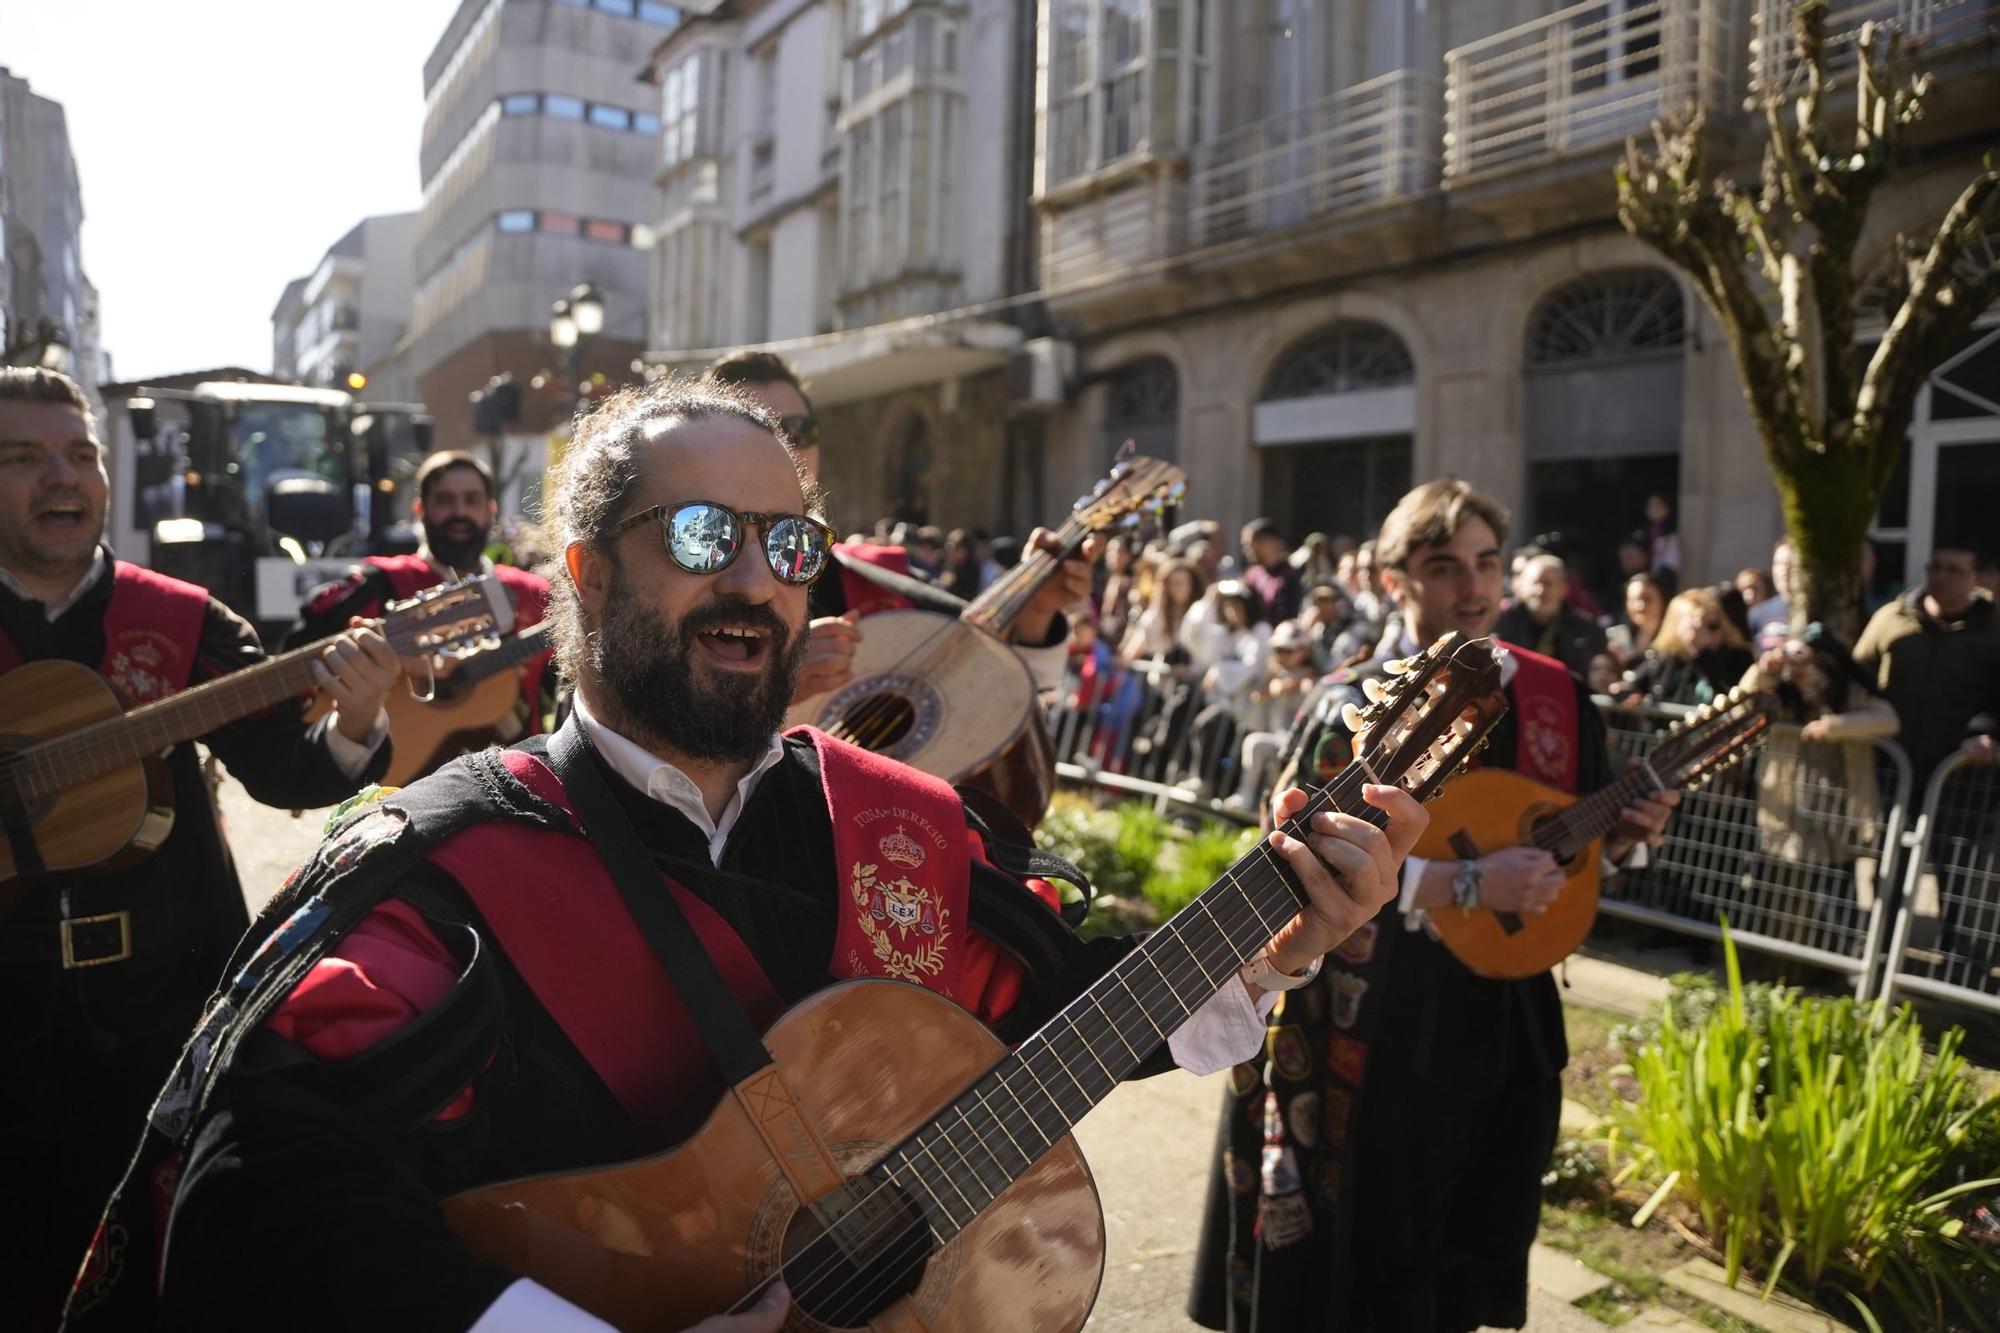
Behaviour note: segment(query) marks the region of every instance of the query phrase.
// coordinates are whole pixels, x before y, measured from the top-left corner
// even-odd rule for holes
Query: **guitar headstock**
[[[1121,459],[1090,493],[1076,501],[1071,520],[1089,532],[1103,532],[1135,518],[1149,508],[1160,508],[1177,503],[1186,490],[1186,474],[1176,465],[1148,457],[1136,456]]]
[[[1654,776],[1664,787],[1697,789],[1749,755],[1765,739],[1775,719],[1777,703],[1774,692],[1748,690],[1740,686],[1695,710],[1675,724],[1646,758]]]
[[[391,604],[385,611],[380,630],[398,657],[424,657],[461,651],[482,640],[503,636],[514,628],[514,611],[504,586],[496,575],[486,574],[429,589],[405,601]]]
[[[1354,764],[1377,783],[1399,785],[1420,801],[1428,800],[1484,743],[1492,728],[1507,710],[1498,656],[1490,638],[1466,640],[1453,631],[1410,658],[1385,664],[1386,679],[1364,677],[1361,688],[1370,701],[1366,708],[1349,703],[1341,718],[1354,737]]]

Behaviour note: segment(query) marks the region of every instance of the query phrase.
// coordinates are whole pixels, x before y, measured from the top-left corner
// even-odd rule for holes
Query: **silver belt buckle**
[[[97,966],[130,959],[132,953],[130,912],[122,910],[117,912],[62,920],[59,925],[63,969],[70,970]],[[116,927],[116,950],[108,953],[93,953],[90,946],[100,942],[109,944],[111,925]],[[78,936],[85,933],[83,956],[79,956]],[[87,932],[78,928],[95,927]]]

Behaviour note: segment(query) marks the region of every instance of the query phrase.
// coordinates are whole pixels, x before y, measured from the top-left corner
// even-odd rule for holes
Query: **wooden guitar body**
[[[116,870],[154,852],[172,829],[171,786],[163,765],[154,760],[122,765],[27,805],[27,814],[39,853],[48,870]],[[122,714],[123,710],[109,684],[91,668],[62,659],[29,662],[0,678],[1,753],[11,752]],[[26,887],[15,881],[18,869],[11,845],[0,838],[0,892],[14,898]]]
[[[390,692],[386,705],[392,746],[391,760],[382,781],[385,786],[405,786],[461,754],[485,748],[496,741],[500,725],[509,718],[522,696],[519,672],[509,670],[458,686],[450,675],[437,677],[435,698],[426,702],[399,685]]]
[[[1053,749],[1042,726],[1036,686],[1027,664],[1003,641],[960,620],[925,611],[897,610],[868,615],[860,624],[861,638],[853,663],[854,679],[841,689],[796,703],[787,717],[788,725],[810,724],[951,782],[987,786],[1031,827],[1038,823],[1054,786]]]
[[[803,1209],[743,1107],[728,1095],[693,1139],[664,1155],[628,1164],[489,1186],[444,1201],[444,1219],[476,1255],[536,1281],[622,1329],[679,1329],[731,1308],[818,1233],[813,1212]],[[1007,1053],[978,1021],[941,995],[901,982],[858,979],[816,993],[785,1013],[764,1038],[809,1123],[851,1179],[928,1121]],[[785,1274],[797,1301],[787,1329],[843,1327],[1045,1333],[1082,1326],[1101,1279],[1105,1234],[1094,1184],[1074,1140],[1065,1138],[929,1260],[913,1290],[857,1323],[830,1325],[812,1317],[809,1275],[794,1268]]]
[[[1429,911],[1431,926],[1454,955],[1477,975],[1505,979],[1528,977],[1551,968],[1581,945],[1594,923],[1600,883],[1598,843],[1592,842],[1566,864],[1567,881],[1545,913],[1538,915],[1502,914],[1484,906],[1467,909],[1447,906]],[[1430,824],[1412,854],[1431,860],[1459,861],[1529,842],[1536,825],[1572,805],[1577,797],[1507,770],[1482,767],[1460,775],[1429,805]]]

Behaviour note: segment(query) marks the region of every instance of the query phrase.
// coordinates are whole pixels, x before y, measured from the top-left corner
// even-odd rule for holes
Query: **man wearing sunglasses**
[[[829,534],[811,517],[812,491],[769,415],[740,397],[673,381],[615,395],[585,419],[550,488],[548,528],[565,553],[552,604],[560,662],[576,684],[575,710],[554,737],[467,757],[355,814],[289,883],[224,973],[233,978],[189,1048],[101,1235],[89,1305],[72,1302],[72,1326],[264,1327],[346,1330],[392,1319],[403,1328],[581,1330],[609,1327],[530,1280],[472,1257],[440,1217],[439,1199],[493,1182],[631,1160],[663,1151],[698,1128],[723,1093],[715,1014],[740,1014],[756,1032],[804,996],[847,978],[897,976],[947,995],[1012,1042],[1031,1032],[1126,953],[1131,941],[1075,939],[1028,848],[1004,846],[940,781],[815,733],[778,734],[807,634],[807,588],[826,568]],[[1369,789],[1387,827],[1327,812],[1306,839],[1272,838],[1310,903],[1144,1063],[1215,1072],[1256,1052],[1274,998],[1393,896],[1398,863],[1424,827],[1424,812],[1400,789]],[[704,1333],[761,1333],[781,1327],[788,1297],[779,1287],[748,1313],[704,1320]],[[897,876],[893,900],[856,894],[878,862]],[[300,1281],[299,1254],[316,1274],[366,1274],[366,1281]],[[170,1218],[157,1284],[154,1271],[159,1216]],[[1277,813],[1289,816],[1306,798],[1288,790]],[[634,839],[637,861],[619,860],[619,837]],[[601,1236],[622,1235],[614,1205]]]
[[[803,699],[841,688],[853,679],[852,662],[863,633],[857,622],[880,610],[919,609],[956,617],[967,602],[915,575],[909,552],[903,546],[860,542],[840,544],[833,552],[835,572],[814,584],[809,604],[812,616],[810,642],[800,669],[796,697]],[[740,391],[777,417],[810,479],[818,484],[822,427],[796,374],[782,358],[768,351],[748,350],[729,354],[708,366],[703,379]],[[1041,689],[1055,689],[1063,680],[1069,627],[1065,611],[1085,601],[1091,593],[1091,568],[1102,546],[1093,538],[1036,596],[1013,623],[1009,636]],[[1039,529],[1029,538],[1030,549],[1052,542],[1052,534]]]

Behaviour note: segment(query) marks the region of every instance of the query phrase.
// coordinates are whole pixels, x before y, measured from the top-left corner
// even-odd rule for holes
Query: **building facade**
[[[364,376],[366,396],[381,401],[411,401],[415,387],[405,382],[397,350],[411,312],[414,243],[417,215],[413,212],[364,218],[329,248],[310,275],[290,282],[273,312],[274,374],[311,386],[349,389],[353,374]]]
[[[1756,83],[1783,74],[1790,0],[1595,0],[1564,6],[1525,0],[1039,0],[1035,183],[1044,296],[1058,330],[1076,345],[1074,394],[1049,417],[1046,468],[1056,491],[1084,487],[1125,438],[1180,461],[1191,476],[1189,510],[1235,523],[1267,513],[1288,530],[1368,535],[1411,481],[1454,473],[1500,496],[1515,512],[1515,539],[1560,530],[1597,587],[1607,586],[1618,540],[1641,525],[1647,495],[1676,499],[1686,577],[1710,581],[1767,561],[1781,516],[1724,338],[1687,283],[1617,225],[1612,167],[1629,135],[1644,136],[1653,118],[1702,107],[1740,179],[1756,180],[1759,135],[1744,106]],[[1897,20],[1916,32],[1939,83],[1911,165],[1877,196],[1864,253],[1883,265],[1896,229],[1934,221],[1977,168],[1999,89],[1994,5],[1967,0],[1841,6],[1837,50],[1852,65],[1851,28],[1865,19]],[[2000,392],[1989,326],[1943,372],[1920,415],[1909,484],[1897,481],[1876,532],[1885,574],[1916,579],[1933,530],[1956,520],[1935,510],[1969,479],[2000,485]]]
[[[98,297],[83,268],[80,233],[84,217],[79,180],[62,104],[34,93],[28,82],[0,66],[0,255],[4,255],[4,276],[0,276],[0,343],[10,350],[41,345],[51,333],[69,350],[63,368],[76,377],[100,412],[99,383],[109,375],[100,343]]]
[[[692,369],[731,346],[767,345],[787,356],[805,378],[824,425],[822,472],[837,524],[863,528],[883,513],[941,523],[1024,527],[1034,521],[1026,492],[1010,481],[1024,423],[1010,412],[1009,367],[1020,358],[1025,333],[1017,320],[963,315],[1032,289],[1033,220],[1028,208],[1034,14],[1016,0],[739,0],[694,13],[654,49],[647,75],[660,93],[659,213],[651,290],[654,364]]]
[[[583,378],[629,379],[631,362],[645,349],[650,228],[657,214],[654,177],[660,130],[654,93],[637,80],[655,41],[679,22],[678,8],[648,0],[463,0],[424,67],[425,117],[421,143],[422,204],[413,228],[414,291],[398,356],[435,419],[440,447],[469,447],[474,436],[468,394],[507,371],[525,384],[539,380],[544,390],[525,395],[523,430],[545,432],[568,418],[573,387],[558,375],[571,367],[547,338],[552,304],[582,282],[596,285],[606,305],[603,331],[579,347],[576,362]]]

